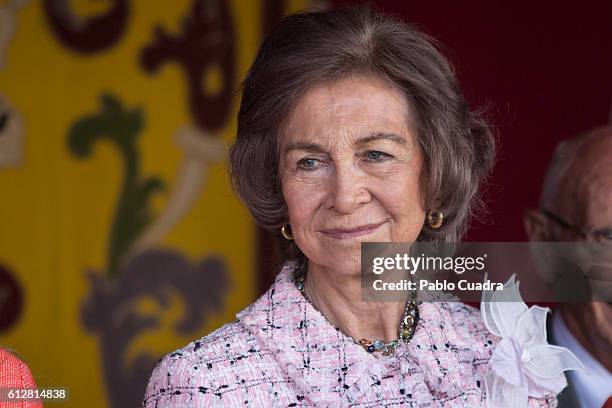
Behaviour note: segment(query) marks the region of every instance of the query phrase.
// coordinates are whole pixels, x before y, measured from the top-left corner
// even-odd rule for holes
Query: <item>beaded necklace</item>
[[[353,339],[354,342],[362,347],[369,353],[380,352],[385,356],[389,356],[395,352],[400,340],[407,344],[413,336],[419,319],[419,315],[416,300],[416,294],[413,290],[405,306],[400,325],[398,329],[398,338],[387,343],[382,340],[377,340],[373,341],[365,338],[358,340]],[[303,273],[296,278],[296,285],[298,289],[307,301],[314,307],[314,305],[305,292],[305,274]]]

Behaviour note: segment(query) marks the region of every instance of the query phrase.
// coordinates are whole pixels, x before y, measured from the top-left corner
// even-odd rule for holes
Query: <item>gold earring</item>
[[[281,233],[284,238],[288,240],[292,240],[294,239],[289,225],[287,224],[288,225],[283,225],[281,228]]]
[[[443,222],[444,216],[442,212],[438,211],[430,210],[427,214],[427,222],[431,229],[436,229],[440,228]]]

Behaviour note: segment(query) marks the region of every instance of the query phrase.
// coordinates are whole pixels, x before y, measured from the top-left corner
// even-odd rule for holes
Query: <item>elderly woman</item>
[[[498,338],[487,330],[477,309],[458,303],[417,303],[411,295],[406,302],[363,302],[360,295],[360,242],[456,241],[465,231],[480,183],[490,170],[494,155],[494,141],[488,126],[469,109],[450,66],[427,37],[408,25],[364,7],[334,11],[299,14],[286,17],[264,42],[244,82],[236,141],[229,155],[233,184],[259,224],[278,233],[284,263],[272,287],[257,301],[238,314],[235,321],[163,358],[153,371],[144,400],[144,407],[241,406],[353,406],[472,407],[485,405],[483,378]],[[529,399],[529,406],[546,406],[556,401],[553,394]]]

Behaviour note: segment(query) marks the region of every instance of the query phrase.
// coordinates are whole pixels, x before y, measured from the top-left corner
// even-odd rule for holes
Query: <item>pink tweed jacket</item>
[[[208,335],[164,357],[156,366],[150,379],[143,402],[144,407],[299,407],[370,407],[393,406],[416,407],[479,407],[485,405],[483,379],[492,351],[498,340],[484,327],[478,310],[460,303],[419,303],[420,319],[413,338],[407,345],[401,343],[393,356],[381,356],[367,352],[327,321],[301,294],[294,284],[294,264],[286,264],[271,287],[261,298],[236,315],[237,320],[227,324]],[[556,407],[556,397],[545,399],[529,399],[529,407]]]

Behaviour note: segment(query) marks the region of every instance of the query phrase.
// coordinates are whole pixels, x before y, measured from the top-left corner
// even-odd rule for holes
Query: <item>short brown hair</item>
[[[475,113],[471,111],[459,87],[451,66],[435,45],[435,41],[412,26],[390,16],[377,12],[367,5],[325,12],[310,12],[291,15],[283,19],[265,40],[243,83],[243,92],[238,118],[237,138],[230,151],[229,162],[231,178],[235,189],[248,207],[260,226],[278,232],[280,227],[289,221],[278,172],[279,159],[278,144],[279,129],[300,98],[313,87],[354,74],[374,75],[390,82],[403,93],[411,111],[412,121],[424,158],[421,186],[427,207],[444,212],[444,225],[435,231],[425,224],[417,240],[458,241],[465,231],[474,208],[479,206],[478,194],[479,186],[492,168],[495,155],[495,141],[489,126]],[[295,243],[281,238],[282,260],[303,257]]]

